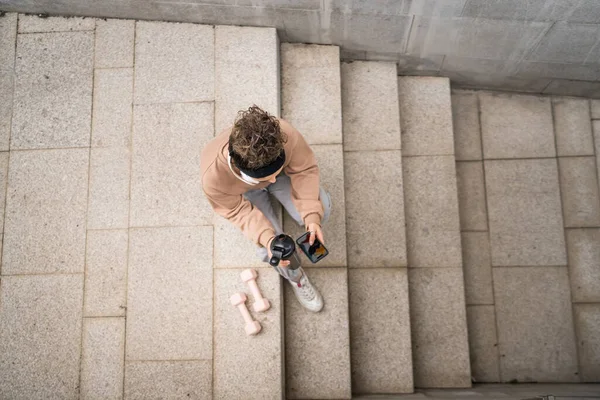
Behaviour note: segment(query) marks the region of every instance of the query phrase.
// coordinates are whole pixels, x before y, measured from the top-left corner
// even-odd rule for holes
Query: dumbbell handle
[[[249,286],[254,298],[255,298],[255,301],[259,301],[263,300],[263,297],[258,287],[255,279],[251,279],[253,280],[249,280],[247,283]]]
[[[253,320],[245,304],[246,303],[242,303],[237,306],[237,307],[242,315],[246,323],[246,324],[250,324],[254,321]]]

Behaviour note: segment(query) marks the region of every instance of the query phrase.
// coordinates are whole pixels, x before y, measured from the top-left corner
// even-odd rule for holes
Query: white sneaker
[[[318,312],[322,309],[324,304],[323,299],[321,295],[316,288],[310,281],[307,276],[304,270],[302,272],[302,276],[299,282],[289,281],[292,287],[297,298],[301,305],[310,311],[314,312]]]

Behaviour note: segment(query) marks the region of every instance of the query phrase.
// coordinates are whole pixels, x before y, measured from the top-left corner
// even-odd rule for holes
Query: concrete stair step
[[[408,274],[415,388],[434,388],[471,387],[471,382],[461,248],[461,243],[450,90],[448,78],[426,77],[398,77],[398,85],[402,139],[403,170],[407,244]]]
[[[269,265],[260,261],[255,253],[256,247],[232,225],[221,217],[215,216],[214,227],[214,358],[213,399],[247,398],[280,399],[284,397],[283,293],[279,276]],[[276,29],[246,27],[216,26],[215,34],[215,135],[234,123],[236,112],[255,104],[276,116],[280,116],[279,65],[279,45]],[[239,275],[242,270],[249,267],[256,268],[259,274],[257,282],[263,294],[271,303],[271,308],[263,313],[255,313],[251,307],[253,299],[247,286],[241,280]],[[262,331],[255,337],[246,336],[241,317],[229,302],[230,296],[236,292],[245,292],[248,296],[247,306],[253,318],[261,323]]]
[[[350,347],[348,321],[348,281],[346,253],[346,227],[342,138],[340,71],[339,48],[335,46],[281,44],[282,70],[282,116],[303,134],[313,149],[319,163],[322,186],[332,195],[333,208],[330,220],[323,227],[326,245],[331,254],[314,268],[306,268],[308,276],[324,296],[325,307],[319,314],[312,314],[300,306],[287,282],[285,293],[286,391],[288,399],[347,399],[351,397]],[[288,219],[284,219],[284,229],[288,234],[297,235],[303,231]],[[313,265],[308,260],[304,265]]]
[[[413,393],[413,380],[404,206],[401,167],[402,163],[400,123],[397,84],[397,72],[395,63],[375,62],[342,63],[342,90],[347,231],[348,251],[352,380],[353,394]]]

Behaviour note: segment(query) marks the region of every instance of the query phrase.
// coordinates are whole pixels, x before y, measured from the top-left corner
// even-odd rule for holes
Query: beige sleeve
[[[291,159],[284,172],[290,177],[292,191],[291,196],[294,204],[305,224],[316,223],[320,224],[324,213],[322,204],[319,198],[320,183],[319,170],[314,153],[302,135],[288,123],[283,122],[287,134],[296,136],[296,143],[292,150]]]
[[[266,247],[269,239],[275,235],[275,231],[271,223],[259,209],[241,195],[232,195],[220,192],[218,189],[209,187],[207,188],[203,187],[204,192],[211,205],[215,212],[228,220],[241,230],[243,234],[255,243]]]

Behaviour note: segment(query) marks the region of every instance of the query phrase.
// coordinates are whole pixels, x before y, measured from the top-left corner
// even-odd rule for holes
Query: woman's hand
[[[270,250],[272,240],[276,237],[274,236],[268,241],[267,245],[267,249],[269,261],[272,257],[271,248]],[[290,262],[289,260],[280,260],[279,265],[281,267],[285,267],[289,266]]]
[[[310,233],[309,243],[312,247],[313,243],[314,245],[315,237],[319,239],[319,240],[324,246],[324,240],[321,226],[319,224],[315,223],[310,223],[307,228],[307,229]]]

